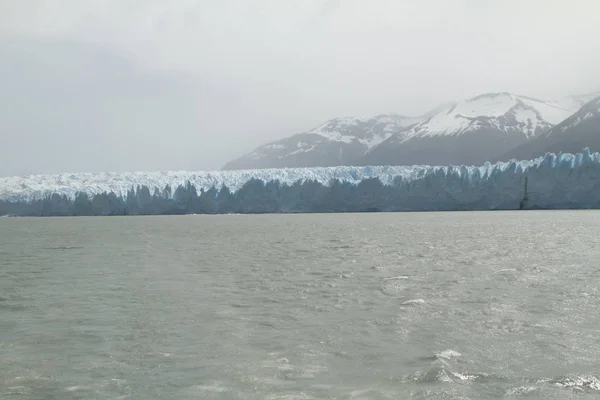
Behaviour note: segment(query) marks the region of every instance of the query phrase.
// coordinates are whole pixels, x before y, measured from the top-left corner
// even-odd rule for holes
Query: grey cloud
[[[300,2],[273,0],[195,0],[171,2],[152,0],[53,1],[24,0],[0,3],[0,83],[3,89],[0,99],[0,175],[67,171],[165,169],[213,169],[263,143],[307,130],[332,117],[367,116],[390,112],[416,116],[441,103],[492,91],[509,91],[541,98],[553,98],[572,93],[600,90],[600,28],[596,20],[600,7],[595,0],[580,0],[574,4],[565,0],[497,1],[478,0],[368,1],[305,0]]]
[[[119,54],[106,47],[79,44],[72,42],[38,42],[23,40],[0,41],[0,51],[3,56],[0,65],[0,85],[3,89],[0,98],[0,175],[12,175],[82,171],[114,171],[168,169],[208,169],[243,150],[228,135],[238,135],[245,125],[233,117],[240,105],[234,93],[185,77],[141,70]],[[233,119],[229,127],[227,121]]]

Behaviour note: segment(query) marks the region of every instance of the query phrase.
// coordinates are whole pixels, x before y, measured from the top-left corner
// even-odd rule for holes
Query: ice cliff
[[[478,166],[421,166],[403,167],[381,166],[283,169],[201,172],[103,173],[88,173],[0,178],[0,197],[5,209],[11,204],[11,214],[32,215],[67,215],[144,214],[202,212],[310,212],[456,210],[591,208],[600,208],[600,153],[592,153],[586,148],[581,154],[549,154],[536,160],[503,162]],[[73,211],[76,203],[86,212]],[[43,202],[46,208],[51,214],[43,214]]]

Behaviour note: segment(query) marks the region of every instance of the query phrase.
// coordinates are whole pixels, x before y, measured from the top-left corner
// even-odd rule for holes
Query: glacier
[[[276,169],[198,172],[79,173],[0,178],[0,201],[15,205],[47,200],[54,196],[54,203],[74,202],[78,195],[85,194],[91,205],[95,196],[114,195],[113,203],[122,202],[119,213],[127,213],[126,201],[137,202],[137,211],[142,201],[130,198],[140,196],[139,187],[145,187],[149,204],[152,195],[166,204],[176,204],[178,212],[204,212],[207,201],[214,202],[221,199],[224,187],[230,202],[225,205],[210,204],[210,212],[289,212],[400,211],[531,209],[559,209],[600,208],[600,153],[592,153],[587,148],[577,154],[549,154],[533,160],[502,162],[480,166],[378,166]],[[145,213],[168,213],[164,205],[151,211]],[[101,213],[107,213],[106,204]]]

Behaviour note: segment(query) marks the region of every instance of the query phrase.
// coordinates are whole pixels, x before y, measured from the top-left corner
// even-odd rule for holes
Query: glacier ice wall
[[[199,172],[178,171],[119,173],[68,173],[52,175],[35,175],[23,177],[0,178],[0,199],[16,201],[28,201],[42,198],[55,193],[73,198],[77,192],[84,192],[92,196],[105,192],[112,192],[123,198],[131,187],[146,186],[152,190],[157,189],[162,190],[168,185],[174,190],[180,185],[185,186],[188,182],[198,190],[226,186],[233,192],[239,190],[244,184],[252,179],[257,179],[266,182],[278,180],[282,184],[290,185],[298,181],[302,182],[312,180],[328,186],[332,179],[356,184],[365,179],[378,178],[385,184],[390,184],[397,175],[409,180],[425,174],[432,167],[422,166],[409,167],[368,166],[364,167],[334,167],[243,170]]]
[[[386,195],[389,203],[383,210],[463,210],[541,208],[598,208],[600,204],[600,154],[584,149],[581,154],[550,154],[533,160],[504,162],[479,166],[416,166],[404,167],[380,166],[280,169],[200,172],[83,173],[0,178],[0,200],[19,202],[41,199],[53,194],[65,195],[72,200],[79,191],[91,196],[111,192],[121,197],[125,197],[129,189],[145,185],[151,190],[162,190],[168,185],[174,190],[179,186],[185,186],[188,182],[199,191],[226,186],[233,192],[237,191],[253,178],[268,183],[274,181],[290,186],[297,182],[315,181],[328,187],[335,180],[355,185],[372,178],[378,178],[385,187],[393,188],[392,195]]]

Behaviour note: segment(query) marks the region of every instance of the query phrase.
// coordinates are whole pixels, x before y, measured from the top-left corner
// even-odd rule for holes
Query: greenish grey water
[[[0,219],[0,399],[401,399],[600,398],[600,211],[560,212],[426,213],[388,214],[132,217],[28,219]]]

